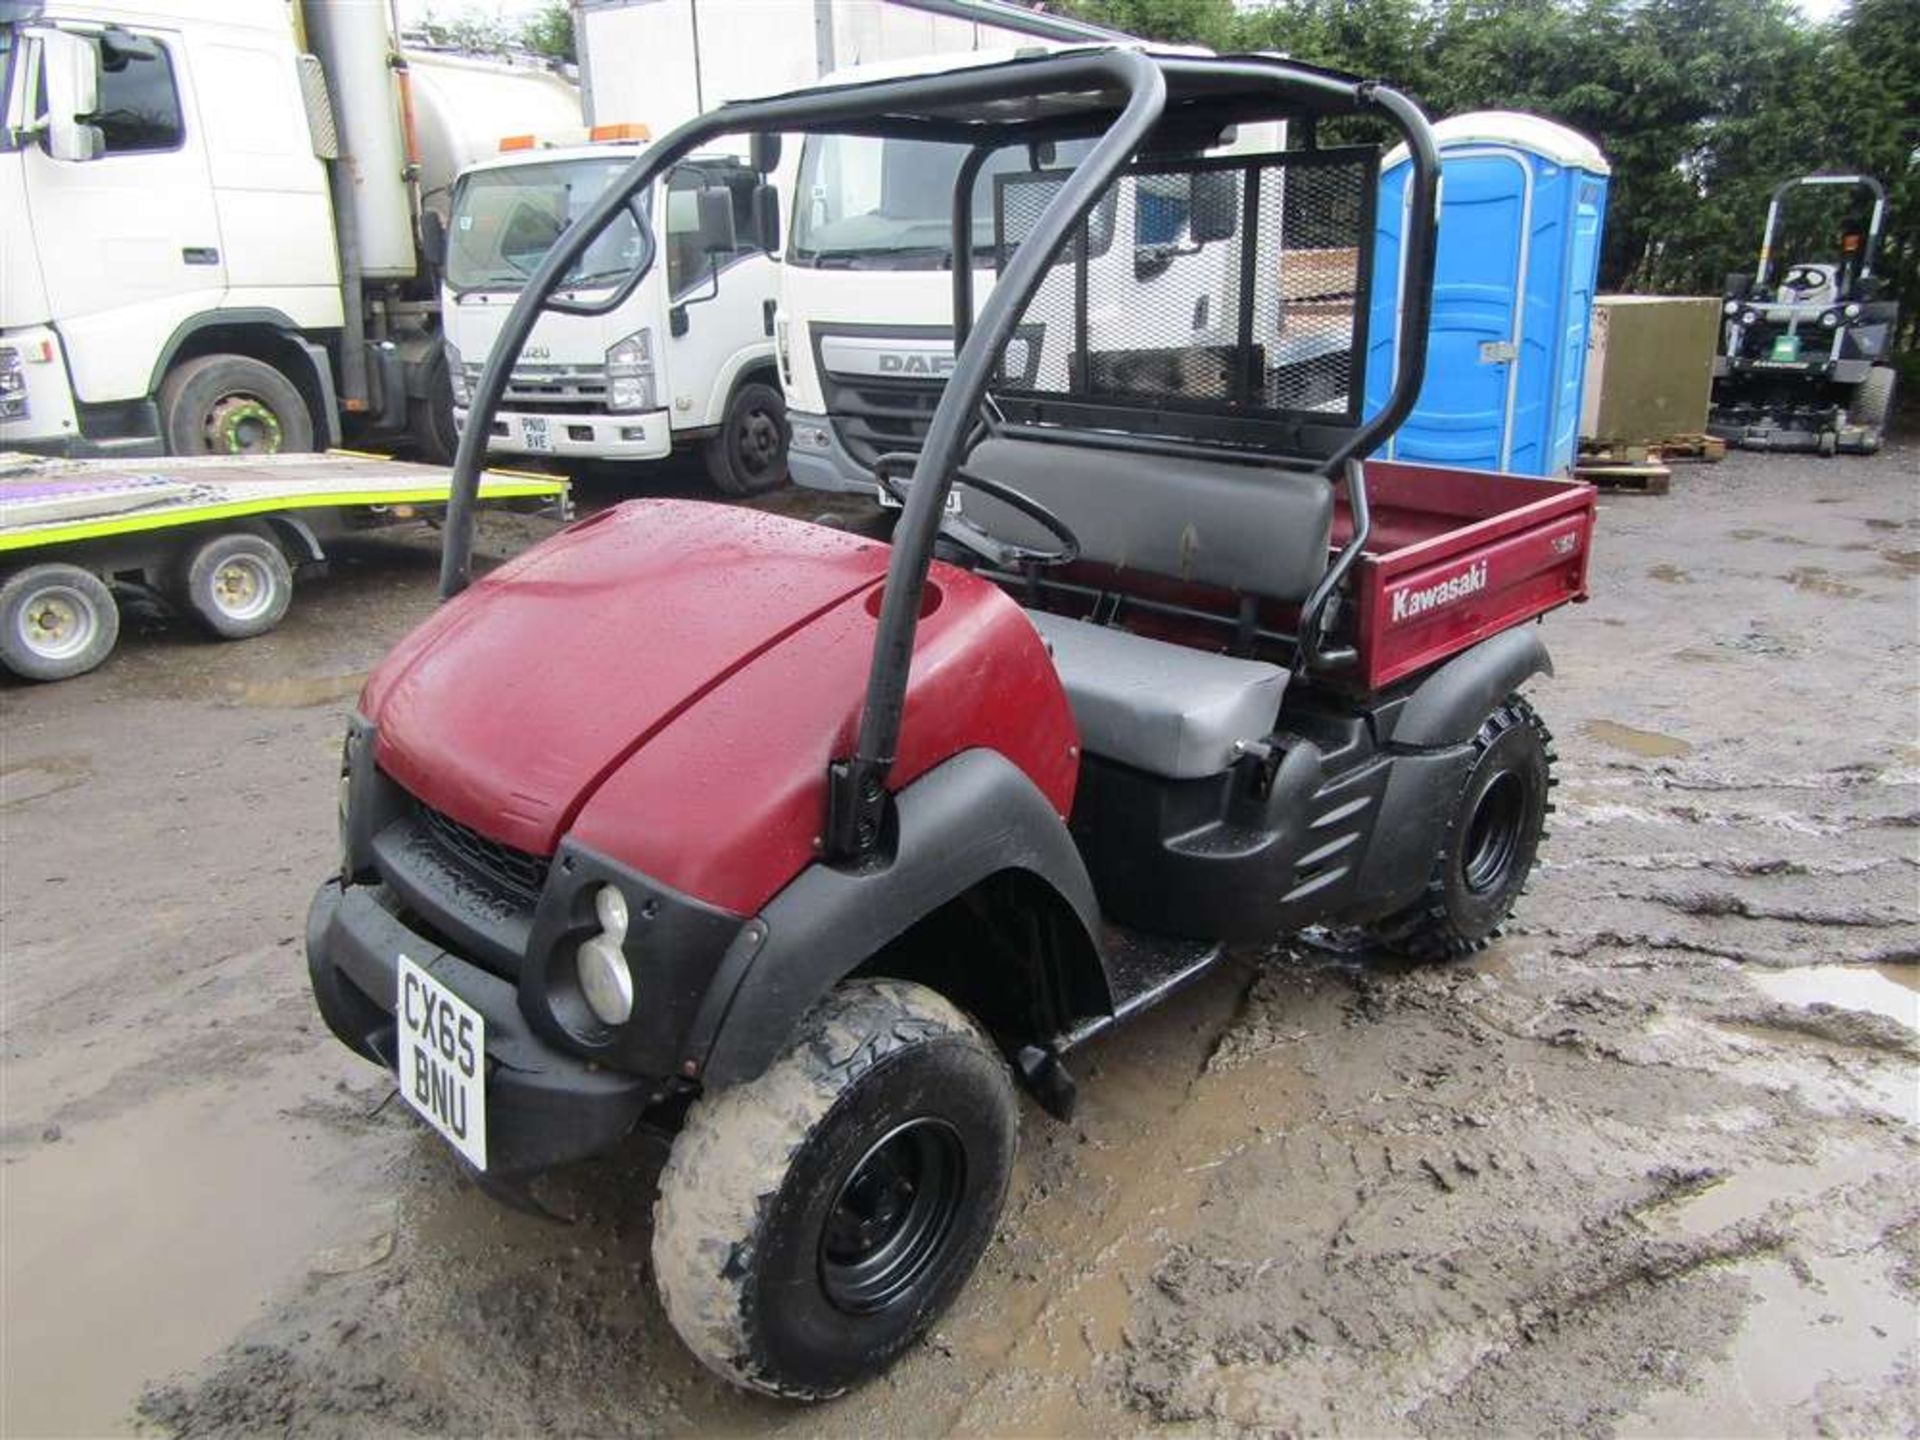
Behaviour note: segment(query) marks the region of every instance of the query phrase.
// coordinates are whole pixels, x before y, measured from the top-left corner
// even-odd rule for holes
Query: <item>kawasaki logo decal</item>
[[[1396,591],[1392,594],[1390,623],[1397,623],[1417,617],[1485,590],[1488,583],[1488,563],[1483,560],[1474,563],[1464,571],[1445,579],[1418,589],[1407,588]]]

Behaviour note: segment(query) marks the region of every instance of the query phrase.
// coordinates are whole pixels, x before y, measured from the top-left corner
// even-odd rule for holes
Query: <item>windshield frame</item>
[[[806,134],[794,183],[795,196],[781,259],[802,268],[872,271],[947,271],[953,268],[954,187],[971,148],[965,143],[841,133]],[[933,237],[922,243],[894,245],[807,245],[803,239],[811,227],[813,178],[832,146],[873,145],[881,149],[881,184],[886,185],[887,168],[884,146],[913,145],[931,152],[950,152],[953,160],[938,189],[938,203],[923,216],[903,217],[901,225],[927,229]],[[1055,155],[1041,161],[1028,145],[996,146],[982,162],[975,191],[971,268],[986,269],[1001,263],[992,204],[993,180],[1002,173],[1059,168],[1067,174],[1094,142],[1080,139],[1047,148],[1078,152],[1065,157]],[[1114,202],[1111,194],[1101,200],[1093,225],[1105,224],[1110,242]],[[855,217],[843,216],[827,224],[838,224]]]

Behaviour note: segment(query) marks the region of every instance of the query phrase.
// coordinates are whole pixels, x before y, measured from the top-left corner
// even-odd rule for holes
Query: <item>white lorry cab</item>
[[[801,144],[782,270],[777,339],[792,431],[790,466],[795,483],[826,490],[874,491],[873,461],[885,452],[917,452],[953,359],[951,218],[955,185],[968,149],[958,144],[836,135],[809,135]],[[1089,292],[1081,303],[1063,289],[1043,324],[1023,326],[1003,355],[1012,389],[1059,390],[1071,364],[1108,369],[1118,381],[1142,367],[1177,363],[1189,372],[1181,383],[1192,394],[1225,393],[1232,376],[1201,373],[1214,346],[1224,365],[1236,332],[1242,283],[1235,235],[1242,173],[1229,157],[1275,146],[1274,126],[1263,126],[1202,139],[1199,147],[1222,158],[1219,170],[1195,170],[1190,162],[1157,174],[1151,159],[1134,167],[1113,186],[1085,223]],[[996,272],[1092,141],[995,150],[980,167],[971,198],[973,292],[976,311],[990,291]],[[1019,52],[983,52],[873,65],[837,73],[821,83],[887,78],[1005,60]],[[1168,299],[1143,316],[1138,286],[1149,282]],[[1076,331],[1076,308],[1085,311],[1084,335]]]
[[[689,158],[601,235],[569,276],[558,298],[564,304],[605,309],[595,314],[544,312],[514,364],[487,443],[493,453],[618,461],[661,460],[677,447],[699,445],[715,488],[729,495],[758,493],[786,480],[787,429],[774,352],[779,212],[776,188],[753,161],[727,154]],[[644,148],[636,125],[594,126],[603,142],[542,147],[531,137],[509,137],[506,151],[467,170],[455,186],[446,245],[442,304],[458,424],[464,428],[468,399],[520,289],[560,234]],[[778,147],[766,141],[759,162],[772,169]]]
[[[542,67],[401,49],[387,4],[356,0],[49,0],[0,6],[0,449],[89,456],[300,451],[348,440],[367,446],[411,441],[420,453],[444,459],[454,438],[427,235],[443,217],[447,188],[463,165],[492,150],[503,130],[580,124],[578,88]]]

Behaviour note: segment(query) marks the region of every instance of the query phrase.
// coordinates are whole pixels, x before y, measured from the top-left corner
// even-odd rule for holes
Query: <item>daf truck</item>
[[[548,130],[581,123],[577,87],[543,68],[403,51],[385,0],[50,0],[0,13],[0,448],[73,456],[275,452],[407,443],[426,458],[447,458],[455,438],[431,253],[454,175],[512,130]]]

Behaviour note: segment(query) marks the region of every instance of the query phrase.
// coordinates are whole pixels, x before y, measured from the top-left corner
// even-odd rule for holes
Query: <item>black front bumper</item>
[[[605,1151],[627,1135],[663,1087],[657,1081],[597,1066],[555,1047],[535,1033],[520,1010],[515,985],[472,964],[406,925],[381,903],[381,887],[328,881],[320,887],[309,910],[306,941],[311,982],[321,1014],[337,1038],[361,1055],[393,1071],[397,1052],[395,1008],[398,960],[402,952],[476,1009],[485,1021],[487,1065],[486,1098],[488,1172],[496,1177],[526,1174]]]

